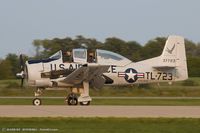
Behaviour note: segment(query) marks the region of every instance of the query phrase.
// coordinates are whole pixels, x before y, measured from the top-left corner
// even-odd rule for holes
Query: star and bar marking
[[[118,72],[118,77],[124,77],[124,78],[128,83],[132,83],[136,82],[138,78],[144,78],[144,73],[138,73],[135,69],[131,68],[129,68],[124,71],[126,72]]]

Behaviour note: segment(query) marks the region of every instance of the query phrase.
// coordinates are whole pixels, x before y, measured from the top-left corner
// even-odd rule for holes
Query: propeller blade
[[[20,54],[19,59],[20,66],[21,72],[19,73],[17,73],[17,78],[18,76],[21,80],[21,85],[19,86],[23,87],[24,85],[24,80],[25,76],[24,73],[25,65],[24,58],[22,54]]]
[[[21,71],[25,70],[24,69],[24,61],[23,56],[24,55],[20,54],[20,63]]]

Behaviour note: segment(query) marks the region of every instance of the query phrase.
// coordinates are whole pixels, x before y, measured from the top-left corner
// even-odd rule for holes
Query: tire
[[[78,103],[78,99],[76,94],[72,93],[68,95],[67,100],[67,104],[70,105],[77,105]]]
[[[90,101],[85,101],[87,102],[80,102],[80,105],[85,106],[86,106],[90,105]]]
[[[38,106],[40,106],[42,103],[41,99],[37,98],[33,99],[33,105]]]
[[[77,105],[78,103],[78,102],[77,98],[70,98],[72,97],[68,98],[68,105]]]

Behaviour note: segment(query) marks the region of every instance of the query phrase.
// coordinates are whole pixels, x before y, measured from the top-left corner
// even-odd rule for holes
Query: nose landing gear
[[[36,106],[40,106],[42,103],[41,99],[37,97],[39,97],[42,93],[42,91],[45,89],[43,88],[37,88],[37,89],[34,94],[35,94],[35,97],[37,98],[33,99],[32,104]]]

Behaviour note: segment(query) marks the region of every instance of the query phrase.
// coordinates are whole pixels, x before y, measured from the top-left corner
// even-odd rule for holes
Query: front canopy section
[[[49,59],[56,60],[60,59],[62,56],[62,51],[61,50],[57,52],[56,53],[49,57]]]

